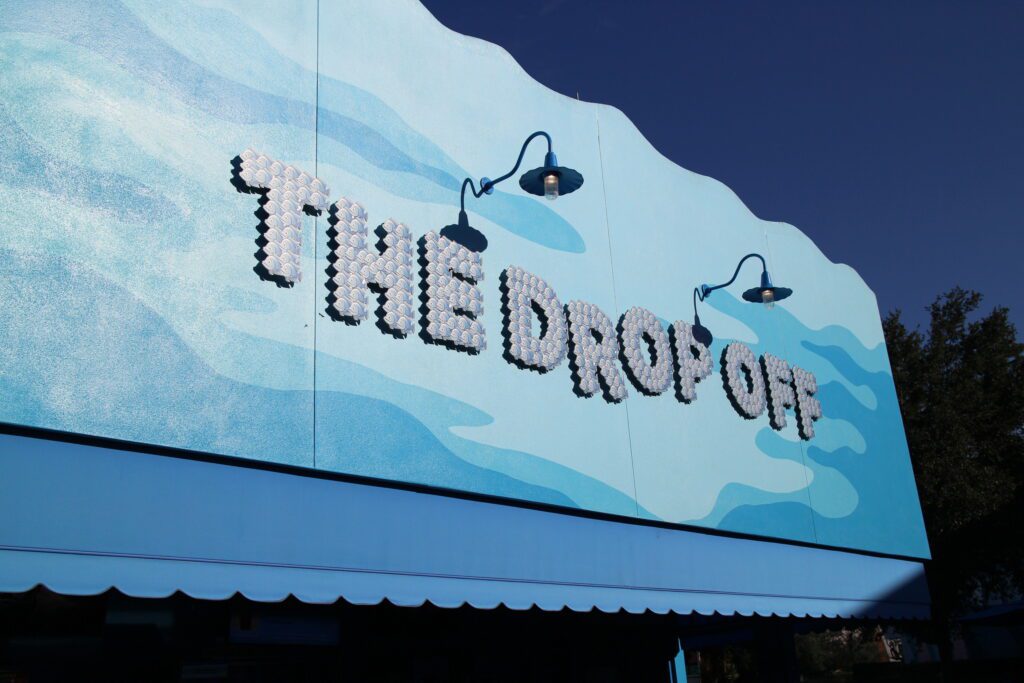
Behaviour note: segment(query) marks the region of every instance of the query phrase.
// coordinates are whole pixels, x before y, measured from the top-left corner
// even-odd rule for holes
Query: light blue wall
[[[726,186],[676,166],[659,155],[618,110],[559,96],[534,81],[499,47],[449,32],[412,0],[322,3],[145,1],[69,3],[13,0],[0,14],[0,420],[792,539],[923,557],[928,549],[874,295],[851,268],[830,262],[797,228],[758,220]],[[327,220],[306,217],[302,283],[284,289],[256,275],[257,199],[231,186],[231,160],[248,147],[320,176],[332,192],[365,205],[371,228],[390,217],[409,225],[415,237],[455,221],[462,177],[496,176],[509,168],[525,135],[539,128],[551,132],[559,158],[587,177],[581,190],[552,204],[525,194],[510,180],[489,197],[466,201],[471,221],[491,242],[483,257],[487,351],[475,356],[380,333],[371,320],[351,327],[326,315]],[[715,333],[716,374],[698,385],[698,400],[686,406],[668,393],[651,398],[634,391],[619,405],[574,395],[567,362],[545,375],[519,369],[502,359],[498,274],[513,263],[545,278],[564,302],[583,298],[617,319],[629,306],[646,306],[666,322],[690,318],[693,285],[727,279],[740,256],[762,251],[777,282],[796,292],[770,312],[740,301],[741,284],[758,278],[752,263],[733,289],[720,291],[702,305],[702,319]],[[798,439],[793,413],[784,431],[736,415],[722,387],[716,359],[732,339],[814,372],[824,413],[810,442]],[[536,142],[525,164],[538,165],[544,148]]]

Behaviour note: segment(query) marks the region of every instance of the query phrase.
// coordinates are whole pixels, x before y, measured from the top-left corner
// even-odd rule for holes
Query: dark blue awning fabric
[[[929,600],[920,562],[594,518],[478,500],[10,434],[0,434],[0,592],[25,592],[41,585],[62,594],[91,595],[113,588],[134,597],[164,597],[179,591],[201,599],[225,599],[239,593],[255,601],[280,601],[291,595],[304,602],[417,605],[529,608],[699,614],[836,617],[927,618]]]

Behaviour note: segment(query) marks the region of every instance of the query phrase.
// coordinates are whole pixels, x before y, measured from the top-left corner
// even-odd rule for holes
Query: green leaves
[[[947,619],[986,602],[991,597],[1010,595],[1024,584],[1024,434],[1024,349],[1004,307],[996,307],[986,315],[980,315],[981,294],[957,287],[938,297],[930,307],[931,320],[927,332],[906,329],[897,310],[886,317],[883,324],[934,559],[928,568],[937,617]]]

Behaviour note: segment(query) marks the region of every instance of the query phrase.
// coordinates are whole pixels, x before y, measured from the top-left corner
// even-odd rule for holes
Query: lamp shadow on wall
[[[233,187],[241,194],[257,195],[259,206],[253,214],[259,221],[257,226],[258,234],[255,240],[257,251],[253,253],[257,262],[253,270],[261,280],[275,283],[278,287],[287,288],[293,287],[294,283],[281,276],[271,274],[262,263],[267,256],[265,249],[269,242],[265,236],[269,227],[265,221],[269,216],[264,207],[268,201],[268,190],[249,186],[240,175],[242,164],[242,158],[236,155],[231,161],[232,172],[230,181]]]
[[[336,227],[339,221],[336,204],[331,204],[328,213],[327,245],[328,249],[327,256],[328,265],[325,269],[326,278],[324,287],[328,290],[326,313],[331,319],[352,326],[359,324],[360,320],[338,312],[334,305],[338,298],[337,292],[340,286],[333,280],[340,272],[336,265],[339,259],[337,251],[341,245],[337,238],[341,235]],[[389,327],[385,322],[386,290],[375,283],[369,282],[366,287],[376,298],[375,325],[381,332],[397,339],[405,339],[405,335]],[[388,232],[380,224],[372,233],[378,238],[375,246],[377,253],[384,253],[388,246],[383,242]]]
[[[503,340],[503,358],[511,364],[520,369],[533,371],[542,374],[549,372],[547,368],[527,364],[512,355],[511,315],[510,298],[510,290],[507,284],[507,273],[503,270],[499,277],[499,289],[501,296],[501,310],[503,321],[501,332]],[[536,316],[540,326],[539,339],[544,338],[547,334],[549,322],[547,316],[540,305],[531,300],[532,313]]]

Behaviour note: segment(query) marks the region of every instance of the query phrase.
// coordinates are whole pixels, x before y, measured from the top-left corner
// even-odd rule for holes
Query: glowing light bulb
[[[559,184],[558,175],[554,173],[550,173],[544,177],[544,185],[545,197],[549,200],[554,200],[558,198],[559,194]]]
[[[774,308],[775,302],[775,298],[773,289],[766,289],[762,291],[762,300],[766,308],[766,309],[770,310]]]

